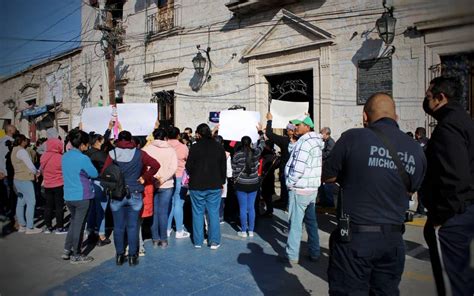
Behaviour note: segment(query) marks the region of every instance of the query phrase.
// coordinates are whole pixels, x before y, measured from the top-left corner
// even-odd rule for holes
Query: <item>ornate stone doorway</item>
[[[309,112],[314,119],[314,112],[313,108],[314,104],[313,91],[313,74],[311,70],[307,71],[303,71],[272,75],[265,76],[269,84],[268,90],[269,106],[272,100],[276,100],[296,102],[309,102]]]

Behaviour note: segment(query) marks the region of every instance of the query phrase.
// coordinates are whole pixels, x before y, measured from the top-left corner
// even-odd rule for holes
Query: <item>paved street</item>
[[[150,240],[146,242],[147,253],[136,267],[122,266],[115,266],[113,245],[93,249],[89,254],[96,259],[89,265],[74,265],[60,259],[65,235],[47,234],[29,235],[14,233],[0,240],[0,296],[22,295],[197,295],[327,295],[328,284],[326,276],[329,232],[334,228],[333,216],[321,210],[318,214],[322,253],[320,262],[314,263],[306,259],[306,243],[302,244],[302,252],[299,266],[291,266],[278,262],[277,255],[283,253],[286,236],[283,230],[287,226],[285,213],[276,209],[276,215],[271,219],[267,218],[258,220],[255,238],[240,239],[230,224],[222,225],[222,247],[216,251],[212,251],[208,248],[194,249],[189,239],[177,240],[171,237],[169,249],[153,249]],[[401,295],[434,295],[435,291],[427,249],[422,236],[422,227],[409,225],[405,234],[407,252],[405,269],[400,287]]]

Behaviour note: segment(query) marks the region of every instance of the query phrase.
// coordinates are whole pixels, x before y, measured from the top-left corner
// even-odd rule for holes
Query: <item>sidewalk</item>
[[[113,245],[93,249],[90,255],[96,259],[89,265],[74,265],[60,259],[65,236],[52,234],[27,235],[19,233],[12,234],[0,240],[0,295],[8,295],[194,295],[327,295],[328,286],[326,277],[329,233],[334,227],[332,214],[318,213],[322,255],[320,261],[315,263],[306,259],[306,242],[302,243],[300,264],[292,267],[279,262],[276,255],[284,253],[286,235],[282,230],[287,227],[287,218],[284,212],[277,210],[273,219],[265,218],[258,221],[255,238],[239,238],[230,224],[221,225],[222,239],[221,247],[216,252],[208,248],[194,249],[190,239],[176,240],[173,235],[166,250],[152,248],[151,241],[146,242],[146,257],[140,257],[140,264],[135,267],[115,265],[115,254]],[[407,254],[406,267],[400,287],[402,295],[434,295],[435,291],[426,247],[423,243],[421,227],[408,226],[405,236],[407,243]]]

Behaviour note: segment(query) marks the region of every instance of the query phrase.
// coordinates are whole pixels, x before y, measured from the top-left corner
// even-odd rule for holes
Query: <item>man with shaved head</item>
[[[328,272],[329,295],[399,295],[398,287],[404,267],[405,253],[403,238],[405,213],[409,206],[409,192],[415,192],[421,184],[426,168],[426,161],[421,146],[399,129],[395,109],[395,104],[390,95],[383,93],[376,93],[367,100],[363,110],[363,121],[365,128],[350,129],[341,135],[323,168],[322,182],[338,182],[342,189],[343,206],[338,202],[338,210],[339,226],[330,236],[330,256]],[[402,180],[402,173],[398,171],[394,157],[398,157],[406,174],[407,180]],[[390,150],[395,151],[393,156]]]

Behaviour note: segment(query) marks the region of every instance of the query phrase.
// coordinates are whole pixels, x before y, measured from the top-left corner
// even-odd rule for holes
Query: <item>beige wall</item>
[[[155,1],[147,1],[151,4],[145,8],[146,1],[125,1],[123,22],[126,29],[125,46],[116,57],[116,74],[123,79],[128,79],[125,89],[124,102],[149,102],[153,92],[161,90],[172,90],[176,91],[175,113],[176,125],[182,128],[206,122],[210,111],[218,111],[237,104],[265,113],[267,107],[265,86],[257,83],[265,83],[265,75],[295,71],[313,69],[315,123],[319,126],[330,126],[336,139],[346,129],[362,126],[361,114],[362,106],[356,105],[357,87],[357,60],[378,57],[384,48],[374,27],[383,10],[381,0],[344,1],[340,0],[314,1],[302,1],[283,7],[307,22],[328,32],[334,36],[331,44],[316,45],[281,52],[282,47],[289,48],[312,38],[311,33],[284,22],[275,25],[275,18],[281,7],[236,18],[225,6],[228,0],[203,1],[187,0],[175,0],[177,23],[181,30],[174,34],[157,39],[145,45],[146,16],[156,12]],[[472,18],[474,6],[465,0],[443,1],[417,0],[413,1],[393,0],[388,2],[394,5],[397,20],[396,37],[393,43],[396,49],[393,55],[393,93],[402,130],[413,131],[418,126],[427,126],[427,121],[421,107],[428,74],[427,68],[438,60],[441,54],[474,50],[472,42],[472,26],[454,27],[449,21],[436,31],[424,30],[422,35],[405,33],[406,29],[422,22],[445,19],[452,20],[466,15]],[[77,71],[74,75],[74,87],[81,81],[86,81],[92,89],[91,96],[92,106],[97,106],[101,97],[107,102],[108,98],[106,62],[100,45],[84,41],[82,53],[77,58]],[[208,45],[212,48],[210,54],[213,62],[212,79],[196,92],[191,89],[190,82],[195,74],[191,60],[197,53],[196,44],[205,49]],[[98,10],[85,5],[82,10],[83,40],[96,41],[101,39],[101,32],[92,29],[97,20]],[[30,78],[26,76],[8,82],[8,86],[2,85],[3,99],[8,98]],[[183,72],[151,82],[144,82],[144,75],[181,67]],[[252,45],[264,34],[268,36],[257,50],[267,50],[269,54],[248,58],[243,57]],[[73,110],[78,110],[77,98],[71,102]],[[275,31],[267,32],[273,25]],[[43,72],[34,77],[42,77]]]
[[[3,112],[6,107],[3,102],[11,98],[15,100],[17,108],[14,119],[14,123],[22,134],[28,135],[29,129],[29,122],[21,117],[21,111],[28,106],[24,101],[29,98],[36,98],[36,105],[41,106],[47,104],[46,98],[48,85],[46,80],[46,76],[57,71],[59,67],[69,69],[69,75],[64,74],[62,77],[62,107],[67,112],[58,112],[59,125],[68,125],[71,129],[71,121],[72,117],[80,112],[81,108],[79,99],[75,89],[81,80],[79,76],[81,63],[80,54],[80,50],[72,55],[64,57],[18,74],[6,79],[0,83],[0,106]],[[45,136],[45,130],[37,130],[37,136]],[[36,87],[24,87],[31,83]]]

